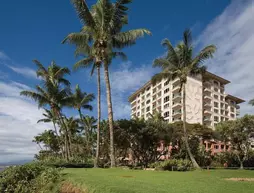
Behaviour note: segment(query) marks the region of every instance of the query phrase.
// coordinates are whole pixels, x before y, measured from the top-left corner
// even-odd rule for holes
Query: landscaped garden
[[[65,178],[75,186],[86,192],[107,193],[180,193],[253,193],[254,187],[254,182],[236,181],[229,180],[229,178],[254,178],[254,171],[240,170],[206,170],[200,171],[178,172],[148,171],[116,169],[66,169],[62,172],[66,173]]]

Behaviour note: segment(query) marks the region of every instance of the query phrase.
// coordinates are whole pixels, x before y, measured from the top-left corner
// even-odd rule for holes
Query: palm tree
[[[37,123],[44,122],[42,123],[47,123],[52,122],[54,127],[54,129],[56,136],[58,145],[62,152],[62,156],[64,157],[63,150],[61,147],[61,143],[59,134],[57,130],[56,125],[58,120],[56,115],[55,114],[52,110],[47,110],[49,109],[44,108],[45,113],[42,114],[45,118],[38,120]]]
[[[22,91],[20,94],[24,96],[28,97],[38,102],[38,106],[39,108],[48,106],[49,105],[51,110],[57,117],[62,126],[66,130],[68,130],[63,120],[62,113],[62,106],[67,105],[69,102],[70,89],[69,86],[61,86],[64,85],[69,85],[69,81],[63,78],[65,74],[68,74],[68,70],[64,70],[60,67],[55,64],[49,66],[48,69],[44,68],[39,62],[35,64],[39,64],[37,74],[42,80],[42,86],[37,85],[36,87],[36,91]],[[70,148],[69,148],[67,143],[68,139],[68,135],[65,141],[66,158],[69,159],[70,152]]]
[[[174,48],[168,39],[163,40],[162,45],[167,48],[167,53],[165,57],[159,58],[154,60],[153,66],[162,68],[162,72],[157,74],[152,78],[152,82],[155,83],[159,80],[163,79],[163,78],[167,79],[171,79],[180,78],[180,88],[179,92],[183,92],[183,124],[185,143],[189,156],[195,168],[200,168],[196,161],[191,152],[188,141],[188,137],[186,129],[186,92],[185,87],[187,80],[188,75],[194,75],[201,74],[205,72],[206,68],[203,64],[206,60],[212,57],[214,52],[216,51],[216,47],[214,45],[210,45],[204,48],[194,57],[193,55],[194,49],[193,51],[191,31],[188,29],[183,32],[183,41],[181,42]]]
[[[151,34],[149,30],[143,29],[130,30],[126,32],[121,32],[122,27],[128,23],[127,14],[128,9],[125,5],[130,3],[130,0],[118,0],[114,3],[112,3],[108,0],[98,0],[91,10],[89,8],[84,0],[71,0],[81,21],[85,25],[80,33],[74,33],[70,34],[67,38],[74,42],[84,42],[85,44],[92,45],[94,52],[94,54],[99,61],[103,62],[104,68],[104,75],[105,79],[106,87],[108,110],[108,115],[110,135],[110,147],[111,167],[115,166],[114,146],[113,133],[113,115],[110,84],[109,77],[108,67],[114,55],[122,55],[122,52],[116,52],[112,49],[120,49],[124,47],[133,45],[139,37],[142,37],[146,34]]]

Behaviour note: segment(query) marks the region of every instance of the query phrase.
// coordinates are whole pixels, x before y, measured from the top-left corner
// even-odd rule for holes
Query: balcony
[[[182,104],[180,100],[179,102],[173,102],[172,109],[176,110],[177,109],[181,109],[182,108]]]
[[[204,117],[204,122],[211,122],[211,117]]]
[[[212,113],[213,112],[209,109],[205,109],[204,111],[204,115],[211,115]]]
[[[173,101],[180,100],[181,100],[182,96],[181,93],[175,93],[177,94],[173,94]]]
[[[180,110],[176,110],[178,111],[173,111],[173,117],[181,117],[182,113],[182,111]]]
[[[236,105],[236,109],[239,110],[240,109],[240,105]]]
[[[212,82],[206,81],[202,84],[206,87],[211,87],[212,84],[210,83]]]
[[[178,78],[174,79],[172,83],[174,87],[175,86],[177,85],[180,84],[180,80],[181,79]]]
[[[240,109],[237,109],[236,111],[236,115],[239,116],[240,114]]]
[[[211,91],[212,93],[211,88],[207,87],[204,89],[204,93],[211,93]]]
[[[175,93],[180,91],[180,85],[175,85],[177,86],[173,86],[172,92]]]
[[[213,107],[212,106],[211,103],[207,102],[205,104],[204,102],[204,107],[209,108]]]

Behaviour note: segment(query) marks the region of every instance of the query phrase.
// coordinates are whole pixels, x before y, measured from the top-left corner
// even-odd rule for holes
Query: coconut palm
[[[42,78],[42,85],[44,86],[37,85],[36,87],[36,91],[22,91],[20,94],[24,96],[28,97],[34,100],[38,103],[38,107],[40,108],[49,106],[51,110],[57,117],[62,127],[66,129],[67,131],[67,128],[63,120],[62,113],[62,107],[65,105],[69,104],[69,102],[70,88],[63,85],[69,85],[67,80],[63,78],[65,74],[68,74],[68,71],[64,73],[64,72],[54,77],[55,73],[50,73],[52,72],[56,69],[60,69],[62,68],[56,65],[55,64],[52,68],[52,65],[48,67],[48,69],[44,68],[41,64],[39,68],[38,67],[37,75]],[[69,159],[70,151],[70,149],[67,144],[68,139],[68,135],[65,141],[66,158]],[[61,80],[54,80],[58,78]],[[41,73],[43,68],[43,74]]]
[[[162,68],[162,72],[157,74],[152,78],[152,82],[155,83],[159,80],[164,78],[169,80],[177,78],[181,79],[180,80],[180,88],[179,92],[183,92],[183,125],[185,140],[185,144],[190,158],[195,168],[200,168],[193,156],[190,149],[188,142],[188,137],[186,129],[186,106],[185,102],[186,94],[185,85],[187,81],[187,77],[190,75],[194,75],[201,74],[205,72],[206,68],[203,64],[206,60],[212,57],[214,52],[216,51],[216,47],[214,45],[210,45],[204,48],[194,57],[193,51],[191,31],[188,29],[183,32],[183,41],[181,42],[174,48],[171,43],[168,39],[163,40],[162,45],[167,48],[167,52],[166,56],[154,60],[153,66]]]
[[[85,42],[85,44],[91,44],[97,59],[103,63],[104,69],[104,74],[106,86],[107,99],[108,109],[108,115],[110,134],[110,147],[111,167],[115,166],[114,146],[113,133],[113,115],[110,84],[108,66],[110,65],[111,61],[114,56],[115,49],[120,49],[126,46],[133,45],[139,37],[142,37],[146,34],[150,34],[150,31],[143,29],[130,30],[126,32],[121,32],[122,27],[128,23],[127,14],[128,8],[125,6],[131,2],[131,0],[118,0],[114,3],[112,3],[108,0],[98,0],[91,10],[89,8],[84,0],[71,0],[81,21],[84,25],[80,33],[74,33],[70,34],[67,38],[73,42]],[[121,55],[121,52],[117,53],[117,54]]]

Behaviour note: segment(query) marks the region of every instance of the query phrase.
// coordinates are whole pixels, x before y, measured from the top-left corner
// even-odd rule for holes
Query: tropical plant
[[[203,63],[208,59],[212,57],[216,49],[215,45],[210,45],[201,50],[194,58],[193,55],[194,49],[192,45],[192,40],[191,31],[188,29],[183,32],[183,41],[181,42],[174,48],[171,43],[168,39],[163,40],[162,45],[167,48],[167,55],[160,58],[154,60],[153,67],[159,67],[163,70],[152,78],[152,83],[156,83],[159,80],[164,79],[171,80],[176,78],[180,78],[180,86],[179,93],[183,92],[182,93],[183,103],[183,126],[185,138],[185,144],[190,158],[195,168],[200,168],[193,156],[190,149],[188,142],[188,135],[186,129],[186,91],[185,86],[187,81],[187,77],[191,75],[195,75],[204,73],[206,69]]]
[[[24,96],[28,97],[34,100],[38,103],[38,107],[40,108],[49,106],[51,110],[57,117],[63,129],[64,128],[67,132],[68,130],[63,120],[62,109],[62,107],[68,104],[70,99],[69,96],[70,94],[69,81],[64,78],[65,75],[69,73],[69,72],[66,68],[62,68],[53,63],[46,69],[42,64],[37,61],[35,62],[38,67],[37,73],[38,77],[41,77],[41,80],[42,86],[38,85],[36,85],[36,91],[22,91],[20,94]],[[66,158],[69,159],[70,153],[70,148],[68,145],[68,137],[66,134],[65,144],[65,148]]]
[[[104,75],[105,79],[106,87],[108,110],[108,115],[110,134],[110,147],[111,167],[115,166],[114,146],[113,133],[113,115],[110,84],[108,67],[111,62],[113,57],[117,55],[121,56],[125,55],[121,52],[115,52],[114,49],[118,49],[135,44],[136,38],[142,37],[146,34],[150,34],[150,31],[144,29],[130,30],[126,32],[121,32],[123,26],[128,23],[127,12],[129,8],[125,6],[131,2],[131,0],[118,0],[114,3],[112,3],[108,0],[98,0],[96,4],[90,9],[89,8],[84,0],[71,0],[81,21],[85,25],[80,33],[73,33],[69,35],[66,39],[78,45],[83,44],[84,41],[84,45],[92,45],[94,52],[93,56],[95,56],[98,61],[103,62],[104,68]]]

